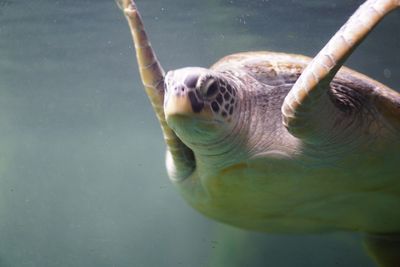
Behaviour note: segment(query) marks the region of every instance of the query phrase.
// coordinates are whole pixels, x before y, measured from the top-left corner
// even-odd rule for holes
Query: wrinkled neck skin
[[[246,157],[246,152],[245,148],[247,144],[245,142],[248,131],[246,123],[251,119],[251,112],[247,110],[250,106],[246,96],[246,92],[239,88],[237,96],[239,103],[237,110],[235,110],[230,123],[224,123],[217,126],[218,130],[211,135],[209,139],[199,140],[194,142],[188,141],[187,145],[193,150],[196,160],[196,167],[202,175],[210,175],[214,172],[241,160]],[[242,84],[239,80],[236,84],[237,88]]]

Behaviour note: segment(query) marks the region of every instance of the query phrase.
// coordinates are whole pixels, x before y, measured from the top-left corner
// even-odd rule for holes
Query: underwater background
[[[354,266],[374,267],[363,251],[358,234],[336,233],[313,235],[275,235],[249,232],[223,225],[203,217],[188,206],[168,180],[164,165],[164,146],[159,126],[140,83],[128,25],[113,0],[0,0],[0,267],[61,266],[93,267],[110,266],[189,266],[193,267],[246,266],[305,266],[309,267]],[[158,57],[166,70],[189,66],[209,66],[224,55],[242,51],[268,50],[315,55],[358,6],[363,1],[345,0],[324,1],[316,0],[206,0],[138,0],[137,4]],[[346,65],[372,77],[395,89],[400,89],[400,11],[395,11],[384,20],[350,58]]]

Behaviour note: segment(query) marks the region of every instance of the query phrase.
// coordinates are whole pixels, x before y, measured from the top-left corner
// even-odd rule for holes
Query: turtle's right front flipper
[[[137,61],[143,85],[153,107],[161,126],[167,147],[167,158],[168,170],[170,178],[174,180],[182,180],[192,173],[194,169],[194,158],[193,153],[176,135],[166,122],[163,105],[164,103],[164,79],[165,73],[160,64],[152,48],[144,28],[142,20],[140,15],[133,0],[116,0],[119,7],[123,10],[131,31],[136,52]]]
[[[318,139],[319,136],[325,136],[332,132],[333,120],[332,115],[336,113],[330,108],[331,104],[328,98],[328,91],[332,80],[345,61],[355,49],[381,20],[390,12],[395,9],[400,7],[400,0],[367,0],[350,18],[307,66],[286,97],[282,106],[283,123],[292,134],[305,140],[309,141]],[[396,97],[388,94],[387,98],[382,98],[382,106],[387,112],[399,117],[400,113]]]

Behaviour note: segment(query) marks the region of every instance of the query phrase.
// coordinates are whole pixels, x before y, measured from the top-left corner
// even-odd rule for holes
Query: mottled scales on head
[[[236,89],[230,84],[223,79],[217,79],[214,77],[205,77],[204,80],[213,79],[211,83],[208,90],[208,95],[213,96],[209,100],[209,104],[213,112],[222,116],[222,117],[226,117],[232,115],[236,104],[237,107],[236,96]]]
[[[179,96],[187,95],[190,101],[194,113],[200,113],[205,111],[205,107],[209,107],[213,114],[225,118],[229,118],[233,113],[238,104],[236,100],[237,90],[221,73],[216,73],[206,69],[200,68],[183,68],[168,73],[166,77],[166,83],[167,95],[172,94]]]

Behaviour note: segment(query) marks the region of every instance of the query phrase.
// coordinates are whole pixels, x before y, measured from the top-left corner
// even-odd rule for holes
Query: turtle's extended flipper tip
[[[134,11],[136,11],[136,4],[134,0],[115,0],[116,3],[119,8],[125,12],[123,13],[128,13]]]
[[[121,0],[114,0],[117,5],[119,9],[124,10],[124,3],[127,1]]]

